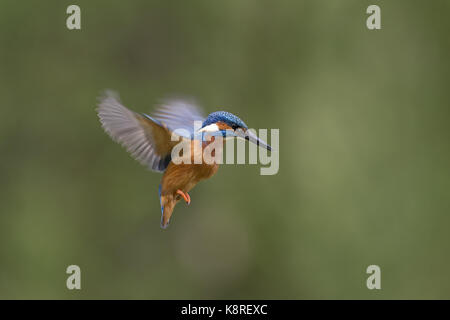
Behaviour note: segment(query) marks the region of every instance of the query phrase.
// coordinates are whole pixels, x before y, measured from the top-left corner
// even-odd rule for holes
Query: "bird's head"
[[[265,142],[257,137],[254,133],[250,131],[245,123],[238,117],[228,112],[224,111],[218,111],[210,114],[203,123],[201,128],[200,128],[199,132],[206,132],[213,135],[221,135],[225,137],[236,137],[244,139],[256,144],[270,151],[272,150],[270,145]]]

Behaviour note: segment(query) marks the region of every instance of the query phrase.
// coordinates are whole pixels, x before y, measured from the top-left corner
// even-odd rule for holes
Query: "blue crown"
[[[239,128],[243,128],[248,129],[246,124],[238,117],[228,112],[224,111],[218,111],[212,113],[208,115],[207,119],[203,122],[202,127],[202,128],[211,124],[213,124],[219,122],[223,122],[228,125],[234,129]]]

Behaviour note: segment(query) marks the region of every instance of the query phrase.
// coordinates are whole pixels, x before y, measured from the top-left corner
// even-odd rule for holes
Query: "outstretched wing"
[[[165,124],[169,130],[173,132],[178,129],[183,129],[178,133],[186,138],[191,139],[194,132],[194,125],[195,121],[199,121],[201,126],[205,119],[198,106],[193,103],[181,100],[167,100],[159,106],[157,110],[153,114],[153,118]]]
[[[170,161],[171,150],[179,141],[171,141],[172,130],[179,128],[183,128],[187,130],[192,119],[198,119],[199,113],[197,109],[193,106],[179,101],[173,105],[166,104],[159,109],[158,117],[151,117],[145,114],[140,114],[132,111],[122,105],[117,95],[113,92],[107,91],[100,101],[97,111],[104,130],[110,135],[112,139],[124,146],[132,155],[136,159],[142,164],[155,171],[163,172]]]

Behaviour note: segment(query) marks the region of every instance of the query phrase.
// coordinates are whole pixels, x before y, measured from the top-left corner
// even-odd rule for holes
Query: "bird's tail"
[[[161,219],[161,226],[164,230],[168,227],[176,202],[176,201],[172,195],[161,195],[161,184],[159,187],[159,193],[161,209],[162,214]]]
[[[165,229],[168,227],[172,214],[174,207],[175,203],[176,202],[172,201],[163,206],[162,210],[161,225],[162,228]]]

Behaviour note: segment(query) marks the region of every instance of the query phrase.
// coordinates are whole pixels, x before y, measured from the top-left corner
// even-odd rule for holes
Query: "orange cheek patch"
[[[219,130],[223,130],[232,129],[230,126],[223,122],[220,121],[215,124],[218,126]]]

